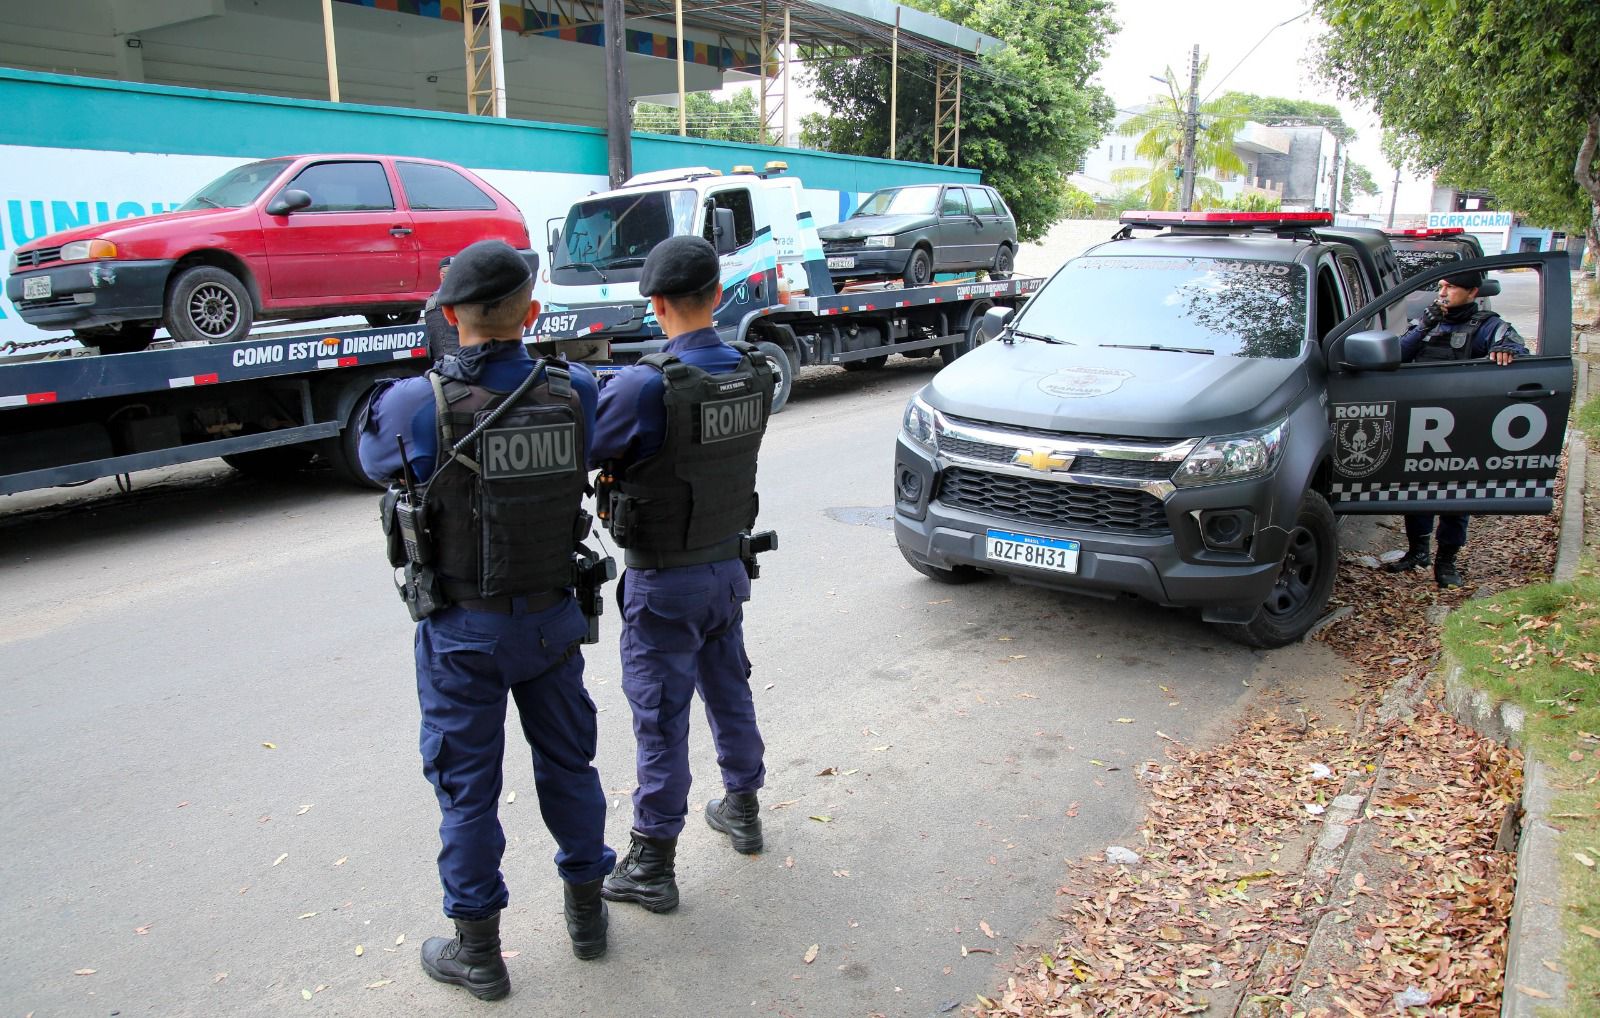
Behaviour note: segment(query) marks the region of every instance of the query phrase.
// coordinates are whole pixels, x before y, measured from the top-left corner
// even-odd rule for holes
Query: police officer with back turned
[[[1476,301],[1484,279],[1480,271],[1469,270],[1445,276],[1439,283],[1439,296],[1401,338],[1402,361],[1445,361],[1487,358],[1501,367],[1529,353],[1514,327],[1494,312],[1480,306]],[[1456,557],[1466,540],[1469,515],[1462,513],[1440,513],[1437,532],[1438,556],[1434,563],[1435,582],[1443,589],[1462,586]],[[1409,548],[1403,556],[1384,565],[1385,572],[1403,572],[1430,564],[1429,540],[1434,528],[1434,515],[1413,513],[1404,516]]]
[[[520,337],[538,314],[529,265],[517,251],[499,240],[472,244],[456,256],[438,297],[445,315],[459,331],[461,347],[424,376],[382,383],[372,397],[360,435],[360,459],[369,476],[398,478],[382,502],[391,563],[404,572],[401,594],[416,619],[415,652],[424,773],[436,791],[442,817],[438,861],[445,914],[455,922],[455,938],[430,937],[421,947],[421,965],[433,979],[464,987],[482,1000],[504,997],[511,988],[499,937],[500,914],[509,899],[499,867],[506,840],[498,818],[508,692],[530,748],[541,815],[557,845],[555,864],[564,883],[566,923],[575,955],[586,960],[605,953],[608,918],[600,884],[615,864],[615,853],[604,843],[605,798],[593,761],[596,750],[596,710],[584,686],[580,646],[592,630],[605,561],[581,546],[591,522],[580,506],[588,478],[585,456],[599,390],[582,365],[531,359]]]
[[[600,467],[598,510],[624,554],[627,569],[620,588],[622,685],[632,711],[637,747],[631,850],[604,884],[604,897],[663,913],[676,909],[675,848],[687,814],[690,775],[687,740],[690,708],[696,691],[703,701],[726,794],[709,800],[704,813],[711,828],[729,835],[735,851],[754,854],[763,848],[757,793],[764,781],[764,745],[757,727],[742,633],[743,603],[749,599],[756,553],[776,546],[775,534],[750,534],[757,514],[756,458],[771,407],[774,377],[766,359],[749,345],[722,343],[711,323],[721,297],[718,256],[711,245],[699,237],[675,237],[655,246],[645,261],[639,283],[669,341],[663,350],[613,376],[601,393],[591,462]]]

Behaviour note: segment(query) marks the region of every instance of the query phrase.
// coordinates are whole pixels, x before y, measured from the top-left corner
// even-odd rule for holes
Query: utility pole
[[[1200,63],[1199,48],[1197,43],[1192,50],[1190,86],[1187,99],[1187,111],[1185,123],[1185,137],[1183,149],[1183,174],[1180,191],[1182,211],[1192,211],[1196,168],[1196,153],[1198,122],[1198,80]]]
[[[1394,226],[1396,213],[1398,190],[1401,178],[1401,171],[1398,166],[1395,171],[1395,175],[1392,187],[1391,200],[1391,205],[1387,225],[1391,230]]]
[[[631,115],[625,65],[625,21],[623,0],[605,0],[603,9],[604,25],[608,158],[608,172],[611,188],[619,187],[631,175]]]

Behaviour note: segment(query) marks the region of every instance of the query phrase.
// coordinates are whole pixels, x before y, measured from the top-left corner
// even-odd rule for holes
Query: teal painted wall
[[[334,103],[218,91],[140,84],[0,68],[0,109],[6,110],[0,144],[96,150],[241,157],[318,152],[363,152],[425,156],[479,168],[605,175],[607,166],[606,137],[601,129],[428,111]],[[891,185],[944,180],[976,181],[976,170],[637,133],[632,137],[635,172],[700,164],[725,170],[741,162],[759,167],[771,158],[784,160],[807,187],[862,193]]]

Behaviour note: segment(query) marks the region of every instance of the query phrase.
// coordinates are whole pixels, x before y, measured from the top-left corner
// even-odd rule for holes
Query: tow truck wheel
[[[944,366],[948,366],[960,357],[970,352],[985,341],[980,327],[983,315],[993,306],[986,302],[977,302],[971,309],[967,328],[961,341],[937,348]]]
[[[888,359],[887,354],[858,360],[843,362],[841,366],[848,371],[876,370],[885,367]]]
[[[1277,648],[1299,641],[1319,619],[1331,594],[1337,571],[1339,548],[1334,516],[1324,497],[1315,491],[1308,491],[1304,496],[1294,529],[1289,534],[1288,545],[1276,584],[1265,602],[1249,622],[1221,624],[1219,628],[1229,638],[1246,645],[1261,648]]]
[[[164,323],[174,338],[182,342],[225,343],[243,339],[253,324],[254,307],[248,289],[236,276],[218,267],[207,265],[193,265],[179,272],[168,289]]]
[[[1008,245],[1002,245],[998,251],[993,265],[988,273],[988,277],[993,280],[1007,280],[1013,277],[1014,269],[1014,252]]]
[[[958,565],[947,570],[919,561],[903,545],[898,547],[906,562],[917,572],[934,581],[951,585],[962,585],[982,580],[985,574],[970,566]]]
[[[309,467],[313,461],[315,450],[309,442],[292,445],[266,448],[225,455],[220,458],[229,466],[248,476],[269,480],[280,480],[298,473]]]
[[[774,388],[771,413],[776,414],[784,408],[792,392],[793,380],[793,370],[790,358],[782,348],[770,341],[757,341],[754,346],[768,359],[774,373]]]

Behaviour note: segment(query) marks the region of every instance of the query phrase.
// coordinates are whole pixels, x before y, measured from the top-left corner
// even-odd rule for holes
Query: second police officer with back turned
[[[455,938],[430,937],[421,947],[421,965],[433,979],[464,987],[480,999],[498,999],[511,990],[498,930],[509,895],[499,868],[506,840],[498,818],[507,698],[515,699],[522,731],[531,748],[540,811],[554,840],[571,948],[579,958],[597,958],[606,951],[607,912],[599,891],[616,858],[604,841],[605,797],[595,768],[596,710],[584,686],[580,643],[591,642],[606,565],[583,546],[590,520],[580,507],[587,481],[586,446],[592,433],[598,386],[587,368],[554,360],[532,361],[521,337],[540,309],[531,299],[532,273],[522,254],[499,240],[471,244],[456,257],[438,295],[441,309],[459,333],[460,348],[422,377],[379,383],[359,435],[361,461],[369,476],[398,479],[382,503],[392,565],[404,570],[403,596],[416,620],[415,651],[423,771],[435,790],[441,812],[439,866],[445,914],[455,922]]]
[[[721,296],[719,259],[713,247],[700,237],[679,236],[658,244],[646,258],[639,283],[669,341],[664,349],[612,377],[601,393],[591,462],[600,467],[598,510],[625,555],[626,571],[621,582],[623,690],[630,704],[636,738],[636,778],[630,851],[604,885],[604,897],[667,913],[679,905],[675,868],[677,838],[685,823],[691,779],[687,743],[690,709],[697,691],[704,702],[725,794],[706,803],[705,819],[742,853],[759,853],[763,845],[757,793],[764,781],[764,744],[757,725],[742,631],[743,609],[756,570],[755,555],[777,544],[773,533],[750,534],[757,515],[756,476],[758,451],[771,409],[774,375],[765,358],[750,345],[722,343],[712,323]]]

